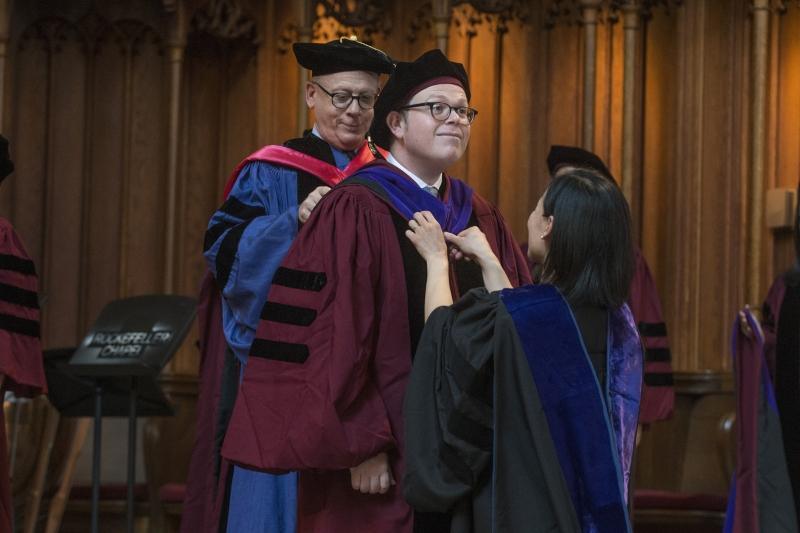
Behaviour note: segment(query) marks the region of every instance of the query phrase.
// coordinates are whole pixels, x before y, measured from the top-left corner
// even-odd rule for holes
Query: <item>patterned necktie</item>
[[[422,188],[427,192],[433,196],[438,198],[438,190],[436,187],[432,186],[426,186]]]

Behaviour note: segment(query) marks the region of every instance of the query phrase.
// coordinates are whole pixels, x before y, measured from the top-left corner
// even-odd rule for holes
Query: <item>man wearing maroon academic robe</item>
[[[404,235],[410,213],[426,209],[438,215],[443,228],[455,232],[474,224],[483,231],[514,285],[530,282],[526,261],[499,212],[462,182],[443,175],[437,198],[424,191],[402,169],[385,161],[375,161],[329,192],[311,214],[275,275],[240,388],[222,451],[225,458],[248,467],[270,471],[298,470],[298,530],[330,533],[447,531],[449,519],[446,515],[416,516],[402,497],[404,458],[402,406],[413,354],[424,323],[425,263]],[[364,494],[352,489],[350,469],[383,452],[387,453],[392,474],[397,483],[384,494]],[[460,262],[450,265],[451,288],[456,296],[483,284],[480,269],[474,263]],[[390,79],[381,98],[392,92]]]

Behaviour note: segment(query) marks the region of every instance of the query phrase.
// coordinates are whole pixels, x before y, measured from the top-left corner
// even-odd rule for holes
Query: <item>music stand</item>
[[[196,313],[196,302],[191,298],[172,295],[147,295],[113,301],[105,307],[70,360],[68,366],[69,373],[80,379],[82,386],[73,391],[73,398],[63,403],[63,416],[94,416],[94,437],[92,465],[92,533],[99,532],[99,505],[101,426],[103,416],[125,416],[129,418],[127,492],[127,531],[133,533],[136,426],[136,416],[171,416],[175,412],[156,381],[160,371],[178,349],[189,330]]]

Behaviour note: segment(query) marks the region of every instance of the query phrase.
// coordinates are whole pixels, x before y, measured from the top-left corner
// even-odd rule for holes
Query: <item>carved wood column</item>
[[[186,7],[182,0],[169,5],[172,10],[170,33],[167,48],[169,67],[169,98],[167,164],[167,191],[166,212],[165,261],[164,290],[167,294],[174,292],[175,282],[175,269],[177,218],[177,195],[179,136],[179,123],[181,103],[181,81],[188,26]]]
[[[297,38],[298,42],[310,42],[312,39],[313,25],[315,17],[314,9],[315,5],[314,0],[301,0],[296,3],[298,14],[298,25]],[[298,65],[298,97],[297,120],[298,136],[301,136],[306,127],[308,119],[308,108],[305,101],[305,85],[309,78],[308,70]]]
[[[433,0],[432,4],[433,22],[433,29],[436,45],[446,56],[447,54],[449,33],[450,13],[450,0]]]
[[[597,22],[601,0],[581,0],[580,4],[584,29],[584,79],[583,102],[583,131],[582,146],[588,150],[593,150],[594,140],[595,105],[596,65],[596,42]]]
[[[770,15],[769,0],[752,0],[752,39],[751,80],[750,171],[748,205],[749,217],[747,259],[748,269],[746,300],[752,304],[762,301],[761,278],[763,219],[763,200],[766,96],[769,34],[769,19]]]
[[[11,4],[13,3],[8,0],[0,0],[0,132],[5,131],[3,119],[5,118],[4,114],[5,80],[7,49],[9,34],[9,23],[11,16]]]
[[[634,180],[636,179],[634,167],[635,159],[635,139],[637,131],[635,122],[636,112],[636,54],[640,21],[641,6],[638,0],[628,0],[622,7],[623,16],[624,48],[623,81],[622,168],[621,182],[623,193],[633,208]]]

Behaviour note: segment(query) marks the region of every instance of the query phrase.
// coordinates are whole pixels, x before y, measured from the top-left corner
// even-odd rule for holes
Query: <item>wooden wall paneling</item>
[[[427,51],[437,47],[433,25],[433,9],[431,1],[419,0],[404,2],[398,0],[393,2],[393,20],[397,21],[394,25],[390,37],[391,47],[389,53],[394,59],[405,61],[412,61]],[[452,61],[459,61],[451,54],[459,52],[453,49],[454,41],[461,41],[459,35],[459,19],[453,15],[453,11],[451,8],[446,54]]]
[[[176,268],[177,276],[175,289],[178,293],[196,296],[200,285],[194,283],[194,279],[200,279],[205,272],[205,262],[201,254],[203,238],[210,215],[220,202],[221,192],[218,188],[218,177],[210,170],[208,158],[210,150],[199,149],[204,145],[202,139],[210,143],[211,128],[201,128],[198,122],[209,115],[201,113],[196,100],[201,94],[213,101],[214,87],[202,86],[199,82],[199,71],[204,63],[193,56],[202,53],[192,47],[200,39],[190,36],[185,49],[180,101],[179,152],[176,217],[178,222],[176,236]]]
[[[703,130],[704,115],[702,108],[702,98],[705,80],[704,49],[705,3],[687,4],[679,10],[678,33],[666,37],[678,40],[677,109],[671,111],[677,115],[676,136],[665,140],[666,147],[674,146],[675,167],[671,168],[673,162],[665,162],[673,174],[674,184],[669,197],[672,209],[669,232],[666,237],[669,247],[667,279],[661,286],[667,288],[665,297],[673,358],[675,368],[689,370],[697,368],[699,317],[697,313],[695,296],[701,291],[699,280],[701,252],[700,245],[702,200],[700,182],[702,176]]]
[[[666,304],[667,293],[671,288],[668,282],[672,267],[668,266],[670,255],[670,243],[674,241],[677,212],[675,203],[679,200],[675,191],[678,178],[676,171],[676,151],[672,140],[679,137],[677,131],[678,74],[678,41],[670,36],[677,34],[680,17],[678,13],[656,12],[655,16],[643,27],[644,68],[643,79],[643,104],[641,202],[641,246],[660,292],[662,303]],[[667,318],[670,333],[675,328]]]
[[[193,33],[188,36],[185,54],[185,81],[182,85],[182,127],[180,135],[182,142],[181,164],[178,176],[178,233],[176,241],[179,248],[177,266],[179,276],[176,288],[180,293],[196,297],[207,268],[202,252],[204,235],[211,215],[222,203],[222,193],[227,174],[220,172],[219,152],[220,138],[220,103],[223,99],[223,74],[220,68],[223,56],[220,44],[217,40],[205,34]],[[165,368],[165,373],[195,375],[197,371],[199,358],[195,346],[197,330],[193,328],[184,345]]]
[[[696,351],[698,359],[693,369],[730,369],[728,345],[731,324],[737,310],[744,304],[745,264],[737,260],[745,252],[741,244],[745,236],[740,230],[743,208],[739,203],[740,187],[746,180],[738,171],[738,162],[742,151],[734,132],[739,131],[741,115],[737,111],[737,98],[738,88],[746,85],[740,70],[742,29],[746,10],[709,1],[704,21],[705,79],[702,97],[703,128],[702,171],[700,182],[700,209],[698,222],[700,227],[699,253],[702,259],[697,266],[698,291],[693,296],[692,312],[698,320]]]
[[[82,321],[85,329],[95,320],[104,306],[110,301],[119,297],[120,279],[121,243],[120,239],[123,204],[122,188],[124,87],[125,75],[125,51],[121,44],[116,28],[107,26],[104,34],[99,35],[93,53],[88,87],[89,107],[86,133],[88,146],[86,164],[84,232],[82,295]]]
[[[0,132],[5,132],[5,125],[7,121],[7,80],[9,77],[8,66],[9,44],[9,27],[11,16],[11,10],[14,4],[9,0],[0,0]],[[7,200],[7,195],[0,198],[0,210],[3,202]]]
[[[162,292],[164,285],[164,245],[166,222],[167,180],[166,172],[167,166],[166,157],[168,118],[168,86],[169,74],[164,57],[164,44],[160,36],[151,28],[138,24],[130,30],[138,34],[131,43],[130,102],[131,111],[129,168],[125,175],[129,177],[124,215],[126,222],[126,276],[124,294],[128,296]]]
[[[58,44],[51,55],[48,116],[48,150],[47,154],[45,208],[42,223],[45,232],[44,241],[45,254],[40,269],[40,290],[47,295],[48,300],[42,311],[42,335],[45,346],[73,346],[83,334],[82,327],[79,323],[81,230],[80,225],[83,197],[84,142],[90,141],[83,138],[85,113],[86,65],[86,44],[83,37],[72,24],[58,27]]]
[[[279,29],[276,23],[275,13],[276,9],[274,1],[268,1],[263,4],[260,14],[261,39],[257,51],[257,66],[256,70],[257,82],[257,112],[258,125],[257,138],[259,147],[268,144],[273,136],[274,125],[270,116],[275,108],[275,95],[272,89],[272,81],[271,74],[275,69]]]
[[[230,172],[244,157],[258,148],[257,139],[257,117],[254,111],[256,104],[257,77],[256,72],[256,49],[252,44],[243,40],[238,40],[229,44],[226,56],[226,86],[225,111],[224,116],[226,121],[223,126],[226,136],[222,154],[223,174]]]
[[[472,70],[470,58],[472,34],[468,30],[469,16],[475,12],[469,5],[462,5],[452,9],[447,55],[449,60],[463,64],[470,79],[471,96],[470,105],[476,107],[476,82],[481,73]],[[484,117],[479,115],[471,129],[470,142],[464,156],[447,170],[450,175],[463,180],[472,185],[470,181],[470,167],[472,146],[477,146],[479,139],[475,133],[478,126],[478,121],[483,121]],[[413,55],[407,60],[414,60],[419,54]],[[483,110],[484,114],[489,110]]]
[[[45,158],[47,151],[47,126],[49,63],[49,39],[42,28],[33,26],[26,29],[16,44],[17,51],[10,65],[14,87],[12,98],[13,126],[12,133],[9,138],[16,171],[4,181],[1,188],[8,191],[11,199],[9,211],[2,214],[10,218],[24,242],[27,250],[41,274],[43,251],[43,204],[46,167]]]
[[[745,212],[747,216],[747,244],[745,251],[747,258],[746,296],[749,301],[758,301],[762,296],[762,290],[766,290],[763,278],[765,259],[764,249],[767,236],[764,220],[764,194],[765,143],[768,95],[767,90],[769,54],[769,22],[772,3],[768,0],[752,0],[749,7],[750,75],[750,137],[747,145],[750,156],[750,164],[747,181],[748,187],[748,199]]]
[[[502,36],[502,54],[498,100],[499,133],[498,146],[497,189],[497,205],[506,220],[510,225],[518,242],[527,242],[527,219],[541,193],[549,180],[547,175],[545,162],[546,154],[543,146],[534,142],[536,132],[541,126],[535,105],[538,100],[540,84],[536,84],[537,33],[535,29],[541,23],[537,15],[525,22],[514,21],[509,26],[509,31]]]
[[[499,161],[499,121],[500,105],[499,101],[502,70],[500,63],[503,46],[503,37],[497,29],[495,20],[484,17],[483,22],[476,26],[475,36],[468,38],[469,50],[467,69],[471,74],[470,82],[471,90],[471,105],[480,111],[471,128],[470,148],[465,155],[467,162],[467,172],[465,178],[475,191],[492,203],[497,203],[498,195],[497,185]]]
[[[766,166],[765,170],[766,188],[779,187],[797,188],[800,181],[800,98],[800,42],[797,37],[800,33],[800,9],[790,9],[786,13],[772,16],[771,35],[772,40],[770,78],[770,118],[768,132]],[[772,248],[770,264],[766,265],[765,280],[768,284],[778,275],[790,268],[795,258],[795,252],[791,231],[780,231],[772,233],[772,239],[767,239],[765,248]]]
[[[583,44],[581,26],[562,23],[547,31],[548,39],[546,62],[546,76],[548,83],[546,107],[543,114],[546,118],[548,128],[546,144],[581,145],[582,96],[583,92],[582,56]]]
[[[623,75],[624,56],[622,20],[612,19],[607,11],[603,16],[603,22],[597,26],[597,82],[595,98],[595,111],[594,150],[604,161],[621,186],[622,172],[621,162],[622,158]]]
[[[282,48],[278,51],[273,71],[269,73],[272,86],[274,106],[271,115],[273,125],[274,138],[268,139],[268,143],[281,143],[288,139],[296,137],[298,132],[297,115],[298,95],[300,90],[305,90],[298,86],[298,65],[291,49],[291,43],[284,43]],[[288,30],[295,21],[292,5],[288,2],[277,2],[276,7],[276,20],[279,33],[290,39],[291,34]]]

